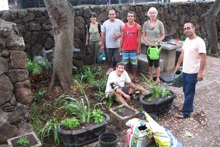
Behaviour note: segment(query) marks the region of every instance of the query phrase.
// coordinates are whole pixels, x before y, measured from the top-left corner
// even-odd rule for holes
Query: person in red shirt
[[[132,11],[129,11],[127,15],[127,20],[128,22],[123,26],[122,27],[121,42],[121,46],[119,52],[122,53],[122,61],[125,65],[125,68],[127,68],[129,63],[129,61],[132,65],[133,78],[134,82],[138,82],[140,80],[138,80],[136,75],[137,71],[137,65],[138,59],[137,55],[140,54],[141,38],[141,26],[137,23],[135,21],[136,14]]]

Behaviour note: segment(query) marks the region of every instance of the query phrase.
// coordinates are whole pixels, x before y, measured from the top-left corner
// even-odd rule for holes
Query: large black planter
[[[142,105],[143,110],[147,112],[148,113],[159,114],[169,110],[170,109],[174,98],[176,98],[176,94],[174,92],[170,91],[171,92],[171,96],[169,96],[165,98],[159,98],[158,100],[151,102],[147,102],[147,99],[153,95],[151,93],[140,98],[140,101]]]
[[[93,142],[98,141],[100,135],[105,132],[108,122],[110,119],[110,117],[106,114],[104,114],[106,119],[103,123],[91,126],[90,128],[85,128],[77,130],[64,130],[61,128],[61,124],[58,125],[58,132],[60,136],[64,146],[67,147],[79,147]]]

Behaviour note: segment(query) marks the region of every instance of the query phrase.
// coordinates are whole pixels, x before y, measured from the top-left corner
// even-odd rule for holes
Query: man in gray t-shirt
[[[107,72],[106,71],[107,76],[112,70],[113,72],[113,60],[117,62],[121,61],[121,58],[119,53],[120,43],[121,32],[121,28],[124,24],[121,20],[117,19],[116,18],[116,14],[114,9],[110,10],[108,15],[109,19],[104,22],[102,26],[102,43],[101,48],[104,49],[104,44],[106,45],[108,61],[108,64],[109,68]]]

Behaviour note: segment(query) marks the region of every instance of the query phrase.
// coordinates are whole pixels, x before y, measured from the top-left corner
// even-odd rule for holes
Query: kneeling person
[[[147,90],[140,86],[137,86],[133,83],[132,83],[130,78],[128,74],[125,70],[125,66],[124,63],[120,62],[116,64],[116,70],[110,73],[108,79],[105,92],[107,97],[108,96],[113,92],[113,96],[114,96],[123,104],[129,105],[125,102],[130,100],[130,95],[134,93],[137,89],[138,90],[143,94],[148,94]],[[125,84],[128,84],[129,87],[125,87]]]

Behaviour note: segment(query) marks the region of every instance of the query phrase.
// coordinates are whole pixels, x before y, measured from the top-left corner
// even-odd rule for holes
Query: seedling
[[[65,128],[72,129],[78,127],[80,124],[78,120],[78,118],[77,120],[74,116],[73,118],[66,118],[66,119],[61,121],[62,126],[67,127]]]
[[[22,147],[24,147],[28,145],[29,143],[29,142],[25,136],[21,136],[17,142],[18,145]]]
[[[92,118],[93,118],[95,123],[98,124],[102,123],[105,119],[103,115],[103,112],[99,109],[94,109],[92,112]]]
[[[124,113],[125,109],[126,108],[122,107],[118,109],[117,112],[119,114],[120,114]]]

